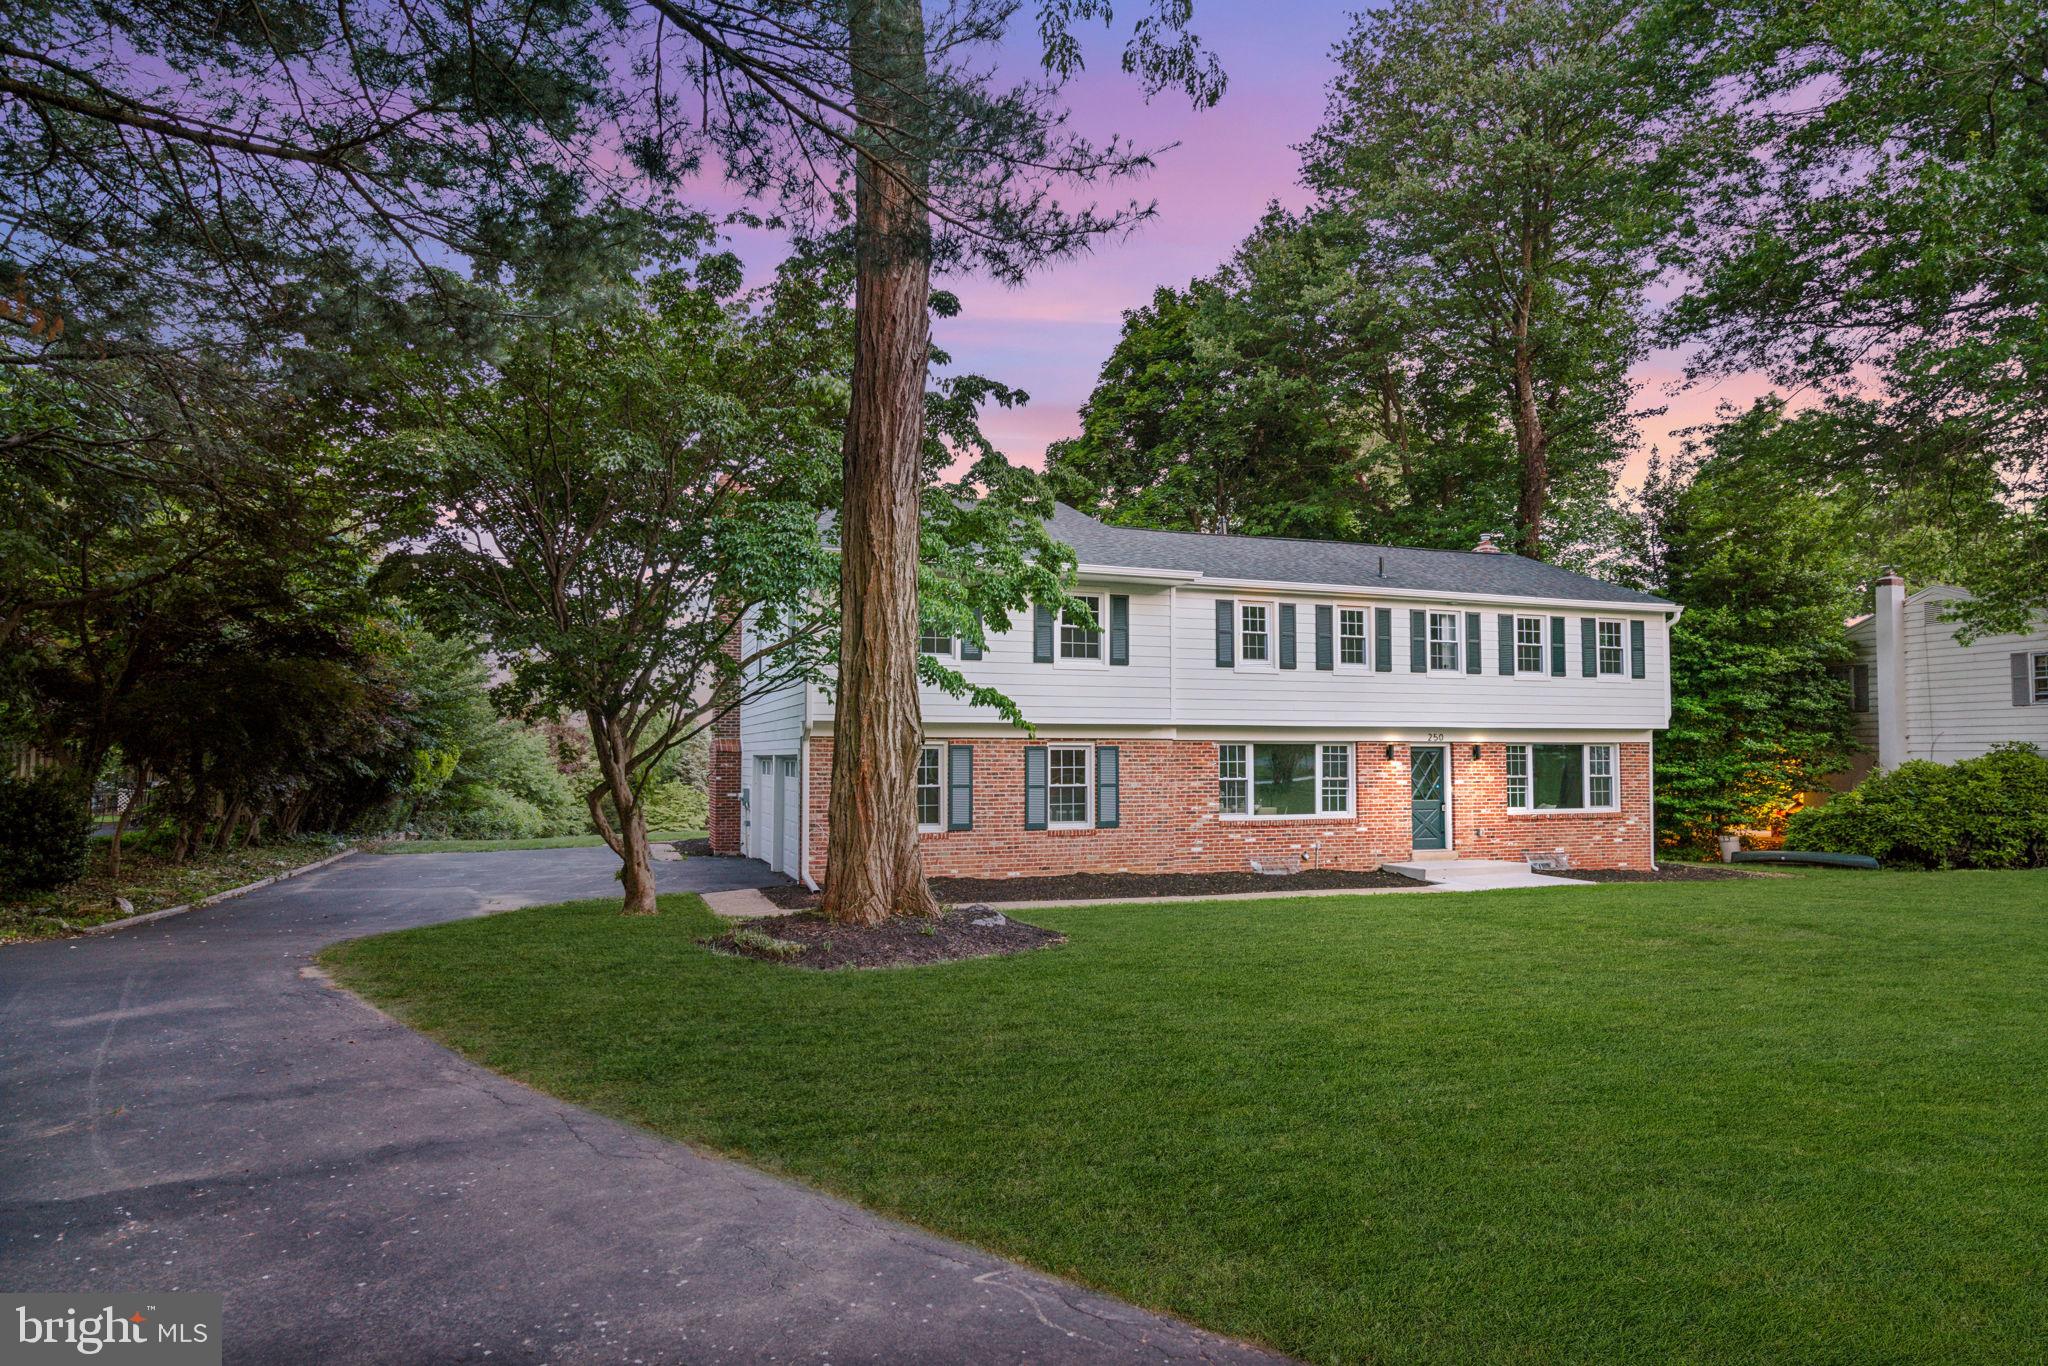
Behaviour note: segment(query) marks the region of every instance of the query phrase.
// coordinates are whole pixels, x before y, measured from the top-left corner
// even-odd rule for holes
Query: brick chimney
[[[1502,533],[1492,532],[1481,533],[1479,544],[1474,547],[1474,553],[1489,554],[1499,554],[1503,553],[1500,547],[1496,544]]]

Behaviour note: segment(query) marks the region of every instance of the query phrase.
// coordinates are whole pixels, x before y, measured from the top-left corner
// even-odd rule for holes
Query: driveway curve
[[[355,857],[210,909],[103,937],[0,947],[0,1291],[200,1291],[225,1293],[225,1356],[238,1362],[1133,1361],[1272,1359],[1256,1351],[550,1098],[473,1065],[320,981],[310,957],[336,939],[614,891],[610,853],[601,849]],[[773,880],[755,861],[692,859],[656,867],[663,891],[721,890]]]

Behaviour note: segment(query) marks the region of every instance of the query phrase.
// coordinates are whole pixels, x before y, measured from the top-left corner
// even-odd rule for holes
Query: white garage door
[[[774,780],[775,762],[771,756],[756,757],[752,785],[745,813],[746,828],[743,849],[749,857],[772,861],[773,833],[776,827],[776,811],[774,803]]]
[[[802,798],[798,757],[786,756],[778,760],[776,845],[772,866],[794,878],[799,878],[800,821]]]

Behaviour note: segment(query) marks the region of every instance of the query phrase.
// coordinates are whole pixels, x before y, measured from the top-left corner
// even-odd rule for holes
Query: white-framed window
[[[1604,677],[1625,675],[1624,625],[1621,621],[1601,619],[1596,622],[1596,650],[1598,675]]]
[[[1272,606],[1264,603],[1242,603],[1239,608],[1240,622],[1240,658],[1243,662],[1256,664],[1270,662],[1272,658],[1271,644]]]
[[[1093,790],[1092,783],[1093,747],[1052,745],[1047,748],[1047,789],[1049,825],[1054,828],[1087,826],[1092,823]]]
[[[1338,635],[1338,648],[1337,663],[1342,666],[1366,667],[1369,663],[1369,650],[1367,640],[1367,608],[1340,608],[1337,615]]]
[[[1088,607],[1090,615],[1097,624],[1093,627],[1087,626],[1063,613],[1059,625],[1058,655],[1061,660],[1099,662],[1103,659],[1101,623],[1102,619],[1102,599],[1097,595],[1076,595],[1076,600]]]
[[[1533,812],[1599,811],[1618,809],[1614,746],[1606,745],[1548,744],[1517,744],[1506,747],[1507,804],[1510,810]]]
[[[1547,674],[1545,655],[1546,635],[1546,618],[1539,616],[1517,616],[1514,621],[1515,660],[1514,669],[1516,674]]]
[[[943,745],[925,745],[920,750],[915,782],[917,818],[920,830],[933,831],[943,829],[945,797]]]
[[[950,656],[953,652],[953,641],[950,636],[934,630],[923,630],[920,635],[919,650],[924,654],[938,656]]]
[[[1305,819],[1348,817],[1353,811],[1353,770],[1350,745],[1341,743],[1289,742],[1281,743],[1234,743],[1218,745],[1219,812],[1228,818]]]
[[[1454,612],[1429,612],[1428,617],[1428,664],[1431,671],[1461,672],[1460,645],[1460,616]]]
[[[2048,704],[2048,652],[2040,652],[2032,655],[2032,701],[2036,704]]]

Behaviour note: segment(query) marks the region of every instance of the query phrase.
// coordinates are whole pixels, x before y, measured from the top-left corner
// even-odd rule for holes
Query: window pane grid
[[[1530,803],[1529,780],[1529,759],[1528,746],[1514,745],[1507,748],[1507,804],[1512,809],[1527,809]]]
[[[1088,749],[1075,747],[1049,749],[1049,780],[1050,818],[1053,823],[1085,823],[1088,817]]]
[[[1099,659],[1101,652],[1100,631],[1082,626],[1063,613],[1061,618],[1059,649],[1061,658],[1078,659]],[[1088,607],[1091,616],[1099,623],[1101,610],[1100,598],[1091,596],[1077,596],[1076,600]]]
[[[917,818],[920,825],[935,827],[942,823],[941,752],[935,745],[921,749],[916,777]]]
[[[921,632],[919,649],[923,653],[933,655],[950,655],[952,651],[952,642],[949,635],[931,631]]]
[[[1544,673],[1544,623],[1541,617],[1517,617],[1516,622],[1516,672]]]
[[[1457,670],[1459,666],[1459,619],[1455,613],[1430,613],[1428,622],[1429,664],[1432,669]]]
[[[1219,749],[1219,810],[1225,814],[1246,814],[1248,807],[1247,784],[1248,772],[1247,745],[1221,745]]]
[[[1339,614],[1340,663],[1362,665],[1366,663],[1366,612],[1362,609],[1342,609]]]
[[[1350,749],[1344,745],[1325,745],[1322,751],[1322,772],[1321,805],[1323,812],[1340,814],[1350,810]]]
[[[1262,605],[1247,604],[1241,608],[1242,633],[1241,652],[1244,659],[1264,661],[1268,656],[1267,609]]]
[[[1597,623],[1598,635],[1598,669],[1601,674],[1622,674],[1624,665],[1622,638],[1622,623],[1615,621],[1601,621]]]
[[[2033,701],[2037,703],[2048,703],[2048,653],[2041,653],[2033,656]]]
[[[1606,807],[1614,804],[1612,749],[1608,746],[1591,746],[1586,749],[1586,758],[1588,777],[1588,805],[1596,807]]]

